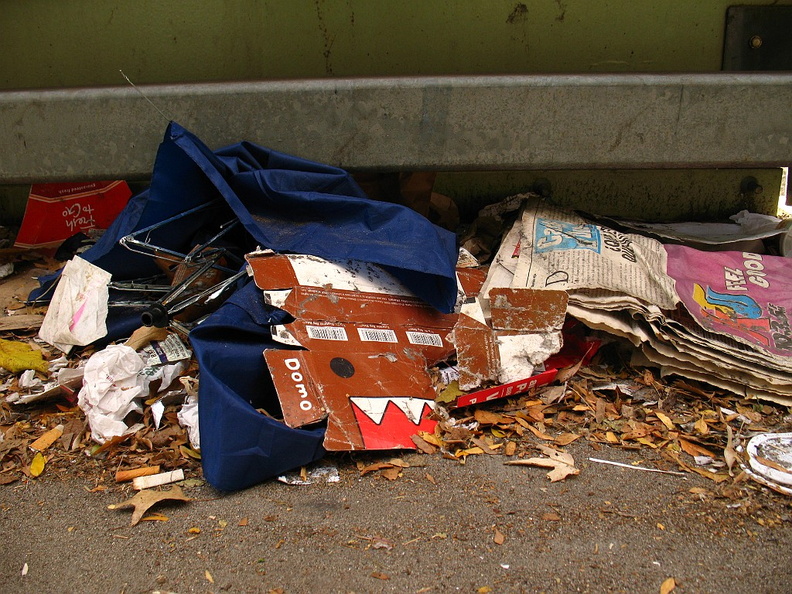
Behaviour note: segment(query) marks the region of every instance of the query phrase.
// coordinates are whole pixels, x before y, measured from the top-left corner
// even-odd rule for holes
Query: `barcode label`
[[[398,342],[396,334],[393,330],[387,329],[363,328],[358,328],[358,333],[361,340],[365,342],[377,342],[394,343]]]
[[[430,346],[442,347],[443,345],[442,339],[440,335],[434,333],[414,332],[409,331],[406,333],[410,343],[412,344]]]
[[[313,339],[339,341],[347,341],[348,339],[345,329],[342,327],[320,326],[306,326],[309,338]]]

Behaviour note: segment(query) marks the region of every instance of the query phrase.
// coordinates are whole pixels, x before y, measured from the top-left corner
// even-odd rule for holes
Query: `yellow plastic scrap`
[[[28,344],[23,342],[0,339],[0,367],[1,367],[12,373],[18,373],[30,369],[42,372],[47,374],[49,368],[48,363],[43,357],[42,352],[33,348]]]

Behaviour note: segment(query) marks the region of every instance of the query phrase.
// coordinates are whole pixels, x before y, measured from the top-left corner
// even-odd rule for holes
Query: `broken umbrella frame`
[[[240,279],[247,275],[246,271],[239,269],[245,262],[226,247],[216,246],[217,242],[225,236],[239,224],[239,219],[232,219],[220,225],[219,230],[208,240],[193,247],[189,253],[184,253],[153,244],[151,233],[168,225],[180,221],[193,214],[222,204],[222,200],[214,200],[183,212],[125,236],[118,241],[119,245],[132,252],[175,264],[175,271],[182,267],[196,269],[180,282],[168,285],[156,284],[157,278],[139,279],[131,281],[118,281],[109,283],[109,288],[117,291],[149,294],[162,294],[155,301],[136,299],[111,302],[110,306],[142,308],[141,322],[144,326],[165,327],[170,325],[186,334],[190,328],[186,323],[174,319],[176,315],[195,305],[209,306],[215,303],[219,305],[221,296]],[[223,280],[196,292],[193,288],[213,269],[227,276]],[[229,268],[221,263],[226,259],[239,262],[237,269]],[[206,317],[202,315],[193,325]]]

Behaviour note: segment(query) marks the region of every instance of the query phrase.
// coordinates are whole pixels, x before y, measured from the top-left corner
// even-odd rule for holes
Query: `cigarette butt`
[[[153,487],[184,480],[184,473],[182,469],[151,475],[138,477],[133,479],[132,484],[133,488],[137,490]]]
[[[57,425],[56,427],[46,432],[36,440],[30,444],[30,448],[38,452],[45,450],[63,435],[63,425]]]
[[[160,472],[160,465],[155,466],[141,467],[128,470],[121,470],[116,472],[115,479],[116,482],[125,482],[130,481],[138,477],[154,475]]]

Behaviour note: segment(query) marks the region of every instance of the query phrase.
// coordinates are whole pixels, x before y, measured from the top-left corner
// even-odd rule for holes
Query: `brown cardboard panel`
[[[511,330],[527,332],[546,333],[560,330],[564,324],[567,308],[568,296],[565,291],[545,290],[538,290],[522,288],[493,288],[490,292],[490,303],[492,326],[498,330]]]
[[[294,428],[316,423],[326,418],[327,412],[320,391],[322,385],[317,385],[310,366],[310,357],[307,351],[270,349],[263,352],[281,404],[284,421],[287,425]]]
[[[421,360],[389,353],[378,356],[351,351],[344,353],[339,352],[267,350],[264,355],[270,370],[281,405],[285,423],[294,428],[328,419],[324,445],[326,449],[339,451],[367,449],[415,448],[410,437],[420,431],[432,431],[436,422],[429,417],[434,407],[435,393],[425,366]]]
[[[490,327],[466,315],[460,315],[453,332],[454,342],[456,346],[458,367],[460,376],[459,385],[461,390],[470,390],[488,382],[497,381],[500,365],[500,361],[495,336]]]
[[[298,284],[296,275],[290,262],[286,256],[278,254],[256,254],[252,255],[248,255],[246,259],[253,272],[254,280],[257,286],[263,290],[275,290],[292,288]]]
[[[487,276],[487,270],[483,268],[457,268],[457,274],[458,282],[466,298],[473,298],[479,295]]]
[[[440,329],[447,333],[453,327],[457,315],[441,313],[418,298],[413,297],[342,290],[329,287],[298,286],[294,288],[282,307],[297,319],[318,320],[353,321],[356,325],[386,323],[393,325],[412,325]]]

